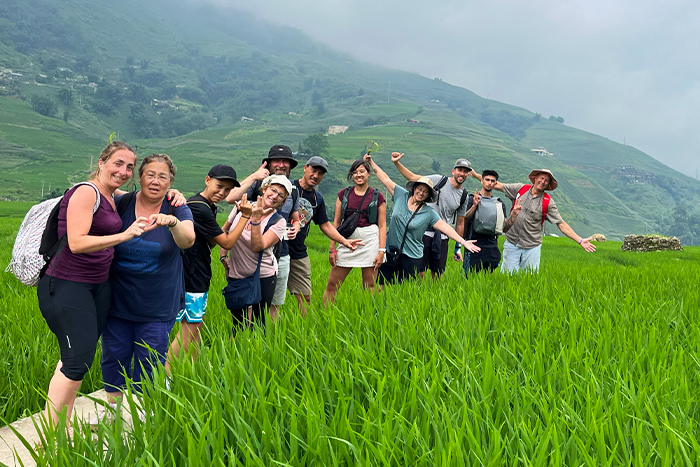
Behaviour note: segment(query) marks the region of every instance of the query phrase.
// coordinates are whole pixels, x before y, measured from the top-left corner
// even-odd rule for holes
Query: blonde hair
[[[126,143],[121,141],[115,141],[110,143],[102,150],[98,159],[98,163],[95,169],[88,178],[88,180],[93,180],[97,178],[100,172],[99,162],[104,163],[109,160],[112,155],[119,150],[125,149],[135,154],[135,150],[130,146]]]

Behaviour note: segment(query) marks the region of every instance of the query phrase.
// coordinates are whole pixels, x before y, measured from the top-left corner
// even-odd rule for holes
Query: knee
[[[81,355],[65,359],[62,359],[62,365],[60,369],[61,373],[67,378],[73,381],[82,381],[92,365],[95,355],[94,349],[92,352],[87,352]]]

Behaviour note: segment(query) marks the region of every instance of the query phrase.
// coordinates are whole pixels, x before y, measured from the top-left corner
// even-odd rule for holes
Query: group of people
[[[38,287],[39,306],[48,326],[58,339],[61,355],[48,389],[47,417],[55,422],[62,410],[70,417],[78,389],[94,358],[98,341],[102,335],[102,375],[110,403],[115,409],[128,378],[137,383],[151,376],[153,369],[161,363],[169,373],[169,362],[199,342],[212,277],[211,250],[218,247],[219,259],[226,271],[227,285],[223,292],[232,316],[234,333],[252,322],[264,325],[266,313],[276,320],[288,290],[295,298],[303,316],[312,297],[311,265],[305,244],[312,220],[328,238],[331,270],[323,296],[324,302],[332,302],[352,268],[361,268],[363,288],[373,290],[424,274],[429,269],[435,280],[445,271],[450,239],[455,240],[454,259],[463,262],[465,274],[496,268],[501,261],[497,238],[501,231],[506,235],[501,271],[538,270],[543,224],[546,219],[588,251],[596,250],[587,239],[579,237],[563,220],[547,192],[556,188],[557,182],[550,170],[534,170],[530,175],[531,184],[502,184],[493,169],[477,174],[466,159],[457,160],[450,176],[415,174],[402,165],[403,153],[393,152],[390,159],[407,182],[405,188],[392,180],[368,154],[353,163],[346,176],[351,185],[337,193],[332,223],[328,217],[324,199],[317,187],[328,171],[328,163],[318,155],[308,159],[299,178],[291,181],[291,172],[298,164],[288,146],[273,145],[259,169],[241,181],[232,167],[221,164],[212,167],[204,179],[204,190],[186,200],[172,186],[177,169],[166,154],[150,154],[138,167],[139,191],[120,191],[136,168],[136,152],[124,142],[111,142],[101,153],[96,171],[84,182],[67,191],[60,203],[58,234],[68,236],[65,249],[53,257]],[[393,208],[388,228],[386,198],[369,183],[373,174],[393,198]],[[223,227],[217,224],[217,204],[224,200],[234,206]],[[497,230],[484,229],[482,211],[492,213],[496,205]],[[510,214],[491,192],[500,190],[514,202]],[[470,195],[462,186],[470,175],[481,183],[481,189]],[[177,338],[169,342],[170,333],[176,321],[182,322]]]

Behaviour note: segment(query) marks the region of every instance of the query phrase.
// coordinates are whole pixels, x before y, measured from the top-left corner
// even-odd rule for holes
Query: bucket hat
[[[434,203],[437,198],[437,193],[433,187],[433,182],[428,178],[423,176],[416,180],[410,181],[405,185],[406,189],[409,193],[413,193],[416,184],[423,184],[428,186],[430,190],[429,191],[430,194],[428,199],[425,201],[428,203]]]
[[[270,160],[275,159],[285,159],[290,161],[290,170],[295,168],[298,164],[298,161],[294,159],[291,149],[287,146],[283,145],[275,145],[270,148],[268,155],[262,162],[266,162],[269,164]]]
[[[558,183],[553,174],[550,170],[544,169],[534,169],[529,175],[529,179],[534,185],[535,181],[535,178],[540,174],[544,173],[550,175],[550,183],[545,190],[552,190],[557,189]]]

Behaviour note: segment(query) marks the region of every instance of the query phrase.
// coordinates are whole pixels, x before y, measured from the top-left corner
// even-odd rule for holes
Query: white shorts
[[[275,289],[271,304],[279,306],[284,305],[286,296],[290,267],[290,255],[281,256],[278,262],[278,269]]]

